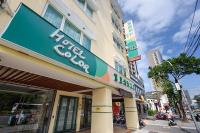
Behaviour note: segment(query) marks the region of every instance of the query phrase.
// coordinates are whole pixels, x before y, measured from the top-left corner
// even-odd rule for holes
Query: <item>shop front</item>
[[[82,129],[86,129],[91,127],[91,131],[97,133],[106,132],[104,133],[109,133],[113,132],[113,122],[112,99],[112,95],[121,95],[118,90],[122,90],[129,93],[132,96],[124,97],[125,111],[127,122],[127,128],[133,129],[138,127],[137,118],[137,114],[134,93],[134,88],[136,83],[120,74],[102,60],[89,51],[50,23],[23,4],[21,4],[11,21],[5,30],[1,35],[0,44],[0,79],[1,83],[0,90],[1,99],[0,104],[0,125],[2,132],[9,130],[12,132],[30,131],[31,132],[44,132],[55,133],[80,131]],[[9,104],[5,104],[2,99],[2,98]]]
[[[42,132],[46,132],[48,129],[49,117],[51,113],[52,104],[54,93],[54,91],[31,87],[1,82],[0,85],[0,99],[1,97],[0,104],[0,131],[1,133],[8,132],[22,132],[26,131],[35,132],[37,131]]]

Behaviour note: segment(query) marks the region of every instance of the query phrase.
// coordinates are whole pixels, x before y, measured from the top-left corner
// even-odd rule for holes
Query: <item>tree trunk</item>
[[[177,103],[175,103],[175,106],[177,110],[180,117],[181,119],[182,117],[182,112],[180,110],[180,105]]]
[[[185,111],[182,100],[182,95],[181,91],[179,91],[180,97],[179,101],[180,109],[182,113],[182,120],[185,121],[187,120]]]
[[[181,100],[179,103],[180,104],[180,108],[182,113],[182,120],[185,121],[187,120],[185,111]]]

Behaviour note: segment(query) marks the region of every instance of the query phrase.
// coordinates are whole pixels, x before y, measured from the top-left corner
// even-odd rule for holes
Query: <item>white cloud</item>
[[[142,0],[118,0],[125,14],[127,14],[133,18],[134,18],[133,23],[134,21],[135,33],[136,33],[138,50],[142,57],[142,60],[141,60],[137,62],[138,66],[138,69],[140,74],[144,80],[145,87],[146,91],[151,91],[152,89],[150,81],[147,76],[148,70],[149,65],[147,57],[147,53],[149,49],[158,48],[161,52],[163,54],[164,46],[162,42],[164,37],[161,37],[160,34],[165,31],[168,30],[169,26],[178,19],[183,18],[183,17],[188,15],[188,7],[192,4],[193,4],[195,0]],[[165,59],[166,58],[170,58],[166,55],[163,55]],[[170,50],[169,53],[171,52]]]
[[[167,54],[172,54],[173,53],[173,49],[168,49],[167,52]]]
[[[169,25],[170,25],[173,20],[174,22],[176,18],[181,15],[182,16],[187,13],[187,8],[184,8],[187,6],[193,4],[194,0],[187,1],[177,0],[118,0],[121,5],[124,12],[130,15],[134,15],[135,16],[133,17],[138,19],[133,21],[135,21],[135,25],[141,33],[147,33],[147,32],[151,34],[154,33],[158,33],[163,30],[166,30]]]
[[[193,15],[192,13],[189,18],[185,20],[181,26],[179,31],[174,34],[173,39],[174,42],[182,43],[182,44],[186,43],[188,34],[189,32],[190,27]],[[199,22],[200,14],[200,9],[198,9],[195,14],[195,17],[192,29],[191,28],[191,33],[192,33],[194,32],[196,27]]]

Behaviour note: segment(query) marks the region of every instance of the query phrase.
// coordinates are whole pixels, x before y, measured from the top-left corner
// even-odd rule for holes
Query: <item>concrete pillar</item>
[[[124,99],[125,111],[126,121],[126,125],[128,129],[135,130],[139,128],[138,115],[137,109],[136,102],[134,97],[132,98],[125,97]]]
[[[113,133],[113,122],[112,105],[112,93],[111,89],[107,88],[99,88],[101,89],[97,89],[93,90],[92,99],[92,118],[91,129],[91,133]]]
[[[76,131],[80,131],[80,126],[81,118],[82,104],[82,96],[80,96],[78,102],[77,116],[76,121]]]

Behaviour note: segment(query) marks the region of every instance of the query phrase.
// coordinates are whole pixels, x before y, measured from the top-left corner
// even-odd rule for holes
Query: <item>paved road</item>
[[[143,128],[140,130],[133,132],[134,133],[197,133],[196,129],[195,128],[193,123],[191,122],[185,123],[178,121],[177,122],[178,125],[177,126],[173,126],[173,127],[168,126],[168,121],[162,121],[158,120],[154,121],[150,120],[146,120],[145,122],[147,125]],[[200,126],[200,123],[199,124]]]

